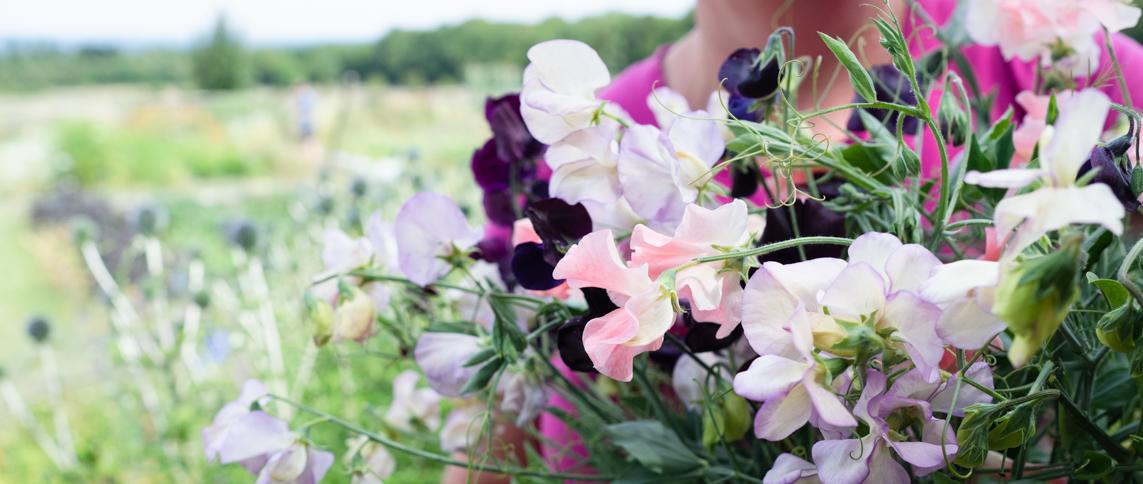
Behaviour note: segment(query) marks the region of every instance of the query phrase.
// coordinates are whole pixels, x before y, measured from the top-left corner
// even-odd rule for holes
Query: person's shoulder
[[[662,62],[667,46],[660,46],[652,55],[629,66],[616,76],[611,83],[597,94],[599,98],[613,102],[625,110],[637,123],[645,124],[654,123],[654,116],[647,104],[646,99],[654,88],[665,85],[662,73]]]

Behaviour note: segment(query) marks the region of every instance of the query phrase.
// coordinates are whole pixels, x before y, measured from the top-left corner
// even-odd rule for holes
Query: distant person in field
[[[655,124],[655,118],[646,101],[655,87],[668,87],[684,95],[692,109],[704,109],[712,92],[720,87],[719,67],[736,48],[761,48],[778,26],[792,27],[796,34],[796,55],[822,58],[821,71],[826,76],[838,67],[838,61],[818,37],[819,31],[848,40],[861,37],[865,48],[853,48],[868,67],[892,63],[888,53],[879,46],[878,32],[869,27],[869,18],[878,14],[871,6],[881,7],[881,3],[851,0],[697,0],[694,11],[695,27],[675,43],[660,46],[651,56],[628,67],[597,95],[621,106],[637,124]],[[992,115],[997,117],[1011,106],[1015,111],[1015,119],[1022,119],[1025,113],[1015,96],[1036,86],[1036,61],[1005,60],[998,46],[967,45],[962,50],[980,83],[981,92],[995,94]],[[542,443],[506,422],[499,424],[491,451],[499,460],[507,457],[509,447],[522,460],[525,445],[537,445],[553,471],[578,473],[591,472],[580,464],[586,461],[586,452],[577,435],[552,413],[539,416]],[[939,47],[932,24],[943,26],[952,16],[958,0],[889,0],[889,7],[900,20],[914,58]],[[1114,34],[1111,41],[1124,73],[1132,100],[1143,100],[1143,47],[1123,34]],[[798,99],[800,109],[811,111],[816,102],[825,107],[851,103],[855,95],[852,85],[842,80],[813,100],[808,89]],[[507,483],[511,479],[499,475],[468,473],[467,468],[447,467],[442,483]],[[814,130],[832,140],[843,139],[850,111],[839,111],[825,117],[829,122],[818,123]],[[922,143],[923,175],[930,178],[939,172],[940,160],[930,137]],[[1116,103],[1125,102],[1114,82],[1096,85]],[[556,395],[547,404],[574,415],[575,406]],[[1101,37],[1101,55],[1096,74],[1111,70],[1110,59]],[[472,452],[482,461],[486,448]],[[556,357],[553,363],[563,365]]]
[[[297,127],[297,133],[300,141],[305,142],[310,140],[314,137],[316,130],[316,110],[318,102],[318,95],[311,85],[306,82],[297,86],[294,91],[294,104]]]

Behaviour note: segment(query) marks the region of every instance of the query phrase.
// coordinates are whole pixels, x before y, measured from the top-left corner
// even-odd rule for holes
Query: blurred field
[[[240,468],[204,465],[198,433],[222,403],[233,398],[242,376],[222,361],[206,386],[172,392],[170,429],[164,446],[138,418],[139,408],[119,388],[129,379],[118,371],[105,307],[94,290],[73,241],[66,217],[75,211],[105,211],[113,230],[130,231],[129,216],[141,204],[161,204],[170,214],[170,225],[160,236],[171,258],[200,254],[210,276],[225,277],[236,270],[223,230],[237,220],[249,220],[265,230],[268,238],[298,237],[268,250],[268,261],[278,261],[272,286],[289,369],[309,342],[309,332],[300,322],[300,292],[321,261],[313,227],[297,227],[298,214],[311,210],[326,193],[343,193],[352,178],[366,179],[371,190],[361,208],[386,208],[390,217],[406,195],[428,186],[471,204],[479,199],[469,180],[469,154],[488,134],[482,115],[483,94],[497,87],[395,88],[353,84],[318,87],[317,136],[303,143],[295,133],[292,90],[263,88],[222,94],[140,87],[92,87],[0,95],[0,229],[0,267],[7,273],[0,280],[0,364],[44,422],[48,414],[34,349],[23,331],[26,316],[45,313],[54,322],[52,344],[61,356],[68,410],[79,448],[82,475],[60,475],[2,407],[0,419],[10,431],[0,437],[0,482],[57,481],[151,482],[246,480]],[[349,387],[335,354],[351,352],[384,353],[387,342],[374,340],[368,348],[348,347],[321,351],[308,402],[367,424],[385,410],[390,377],[400,370],[372,356],[349,359],[354,374]],[[391,482],[425,482],[437,469],[421,469],[399,456],[399,471]],[[341,391],[365,392],[368,408],[339,408]],[[322,428],[312,438],[337,453],[333,430]],[[346,200],[335,198],[334,218],[341,220],[353,215]],[[326,478],[330,483],[349,480],[340,462]],[[234,321],[211,321],[220,328]]]

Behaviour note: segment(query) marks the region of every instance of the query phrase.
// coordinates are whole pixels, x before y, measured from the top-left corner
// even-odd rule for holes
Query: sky
[[[0,39],[43,40],[67,44],[90,42],[107,42],[125,44],[187,44],[204,35],[220,13],[224,13],[248,43],[264,45],[367,41],[376,39],[392,28],[420,29],[461,22],[473,18],[508,21],[533,22],[554,16],[572,19],[613,11],[676,17],[685,14],[695,0],[0,0]]]

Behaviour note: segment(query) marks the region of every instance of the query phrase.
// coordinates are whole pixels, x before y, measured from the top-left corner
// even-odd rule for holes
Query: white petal
[[[849,263],[853,264],[863,262],[868,264],[879,273],[884,273],[885,263],[891,254],[902,246],[900,240],[892,234],[872,232],[861,235],[856,238],[847,250]]]
[[[927,300],[939,305],[949,304],[967,297],[970,290],[981,287],[995,287],[999,281],[999,264],[993,261],[977,260],[960,260],[935,268],[928,279],[919,288],[921,296]]]
[[[690,107],[685,97],[681,94],[668,87],[662,86],[653,90],[646,100],[647,104],[654,116],[657,125],[662,128],[667,128],[677,119],[679,115],[690,111]]]
[[[824,292],[821,299],[822,306],[829,309],[829,315],[852,322],[860,322],[862,318],[882,309],[886,301],[885,281],[879,273],[868,263],[861,262],[847,266]]]
[[[618,165],[618,174],[623,194],[635,212],[647,220],[647,224],[657,230],[668,233],[673,231],[680,222],[686,203],[677,184],[678,168],[677,160],[665,153],[660,130],[650,126],[634,126],[626,132],[620,145],[620,153]]]
[[[758,438],[773,441],[783,440],[808,422],[812,407],[810,399],[803,385],[796,385],[784,396],[766,401],[759,410],[755,419],[755,433]]]
[[[969,171],[964,178],[965,183],[986,187],[995,188],[1021,188],[1030,184],[1039,179],[1043,176],[1043,172],[1038,169],[1029,169],[1016,168],[1012,169],[1001,169],[983,173],[976,171]]]
[[[780,397],[796,384],[801,382],[805,374],[810,368],[810,364],[773,355],[763,355],[752,362],[746,370],[739,373],[734,377],[734,391],[739,395],[745,398],[756,401],[765,401]]]
[[[1087,89],[1076,94],[1061,107],[1059,118],[1055,124],[1054,134],[1040,158],[1041,165],[1054,181],[1054,186],[1061,187],[1073,184],[1080,166],[1086,161],[1099,139],[1106,121],[1111,100],[1099,90]]]
[[[997,206],[995,211],[997,235],[1002,239],[1015,229],[1008,239],[1004,254],[1006,258],[1013,257],[1044,234],[1074,224],[1100,224],[1116,235],[1122,233],[1125,209],[1107,185],[1095,183],[1082,188],[1070,187],[1062,188],[1044,187],[1031,193],[1003,199]]]
[[[561,199],[570,204],[574,204],[589,200],[606,204],[615,203],[621,195],[618,176],[615,168],[597,163],[592,160],[584,160],[578,162],[562,165],[552,173],[549,183],[550,196]]]
[[[594,91],[609,84],[611,79],[607,68],[598,54],[587,44],[576,40],[558,39],[539,43],[530,48],[527,53],[528,59],[538,72],[540,78],[546,86],[555,91],[568,94],[593,95]]]
[[[892,253],[885,263],[885,272],[889,279],[891,292],[905,290],[918,291],[922,283],[928,279],[933,270],[941,266],[940,260],[927,249],[917,244],[907,244]]]

